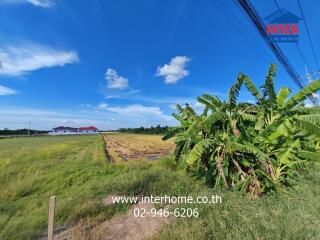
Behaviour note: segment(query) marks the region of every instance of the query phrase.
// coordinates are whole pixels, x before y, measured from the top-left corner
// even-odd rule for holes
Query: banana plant
[[[179,121],[179,125],[170,129],[162,140],[166,140],[174,136],[176,145],[175,158],[178,163],[182,161],[186,162],[188,171],[201,177],[205,177],[206,183],[216,187],[221,186],[228,188],[233,188],[259,195],[270,190],[279,190],[294,182],[295,173],[313,163],[319,163],[320,155],[320,107],[304,107],[304,100],[320,89],[320,80],[315,81],[289,98],[291,92],[289,88],[282,87],[277,94],[274,85],[274,79],[276,75],[276,66],[271,64],[264,83],[260,89],[256,87],[249,77],[242,73],[238,75],[235,84],[230,87],[227,100],[223,100],[205,93],[196,99],[205,106],[202,114],[197,114],[188,103],[184,106],[177,105],[178,113],[172,115]],[[238,95],[244,85],[256,100],[255,104],[238,101]]]

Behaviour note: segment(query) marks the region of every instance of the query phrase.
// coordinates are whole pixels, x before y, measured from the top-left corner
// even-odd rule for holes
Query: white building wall
[[[98,131],[88,130],[82,130],[81,132],[80,130],[78,134],[99,134],[99,132]]]
[[[77,132],[73,132],[69,131],[65,130],[67,131],[55,131],[49,132],[49,135],[75,135],[80,133]]]
[[[79,135],[83,134],[87,135],[98,134],[100,133],[98,131],[88,130],[80,131],[76,132],[72,132],[67,130],[63,130],[63,131],[58,130],[57,132],[53,131],[49,132],[49,135]]]

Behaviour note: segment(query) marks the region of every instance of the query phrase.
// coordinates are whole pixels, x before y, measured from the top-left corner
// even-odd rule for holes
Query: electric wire
[[[267,34],[265,30],[265,26],[261,18],[258,13],[250,2],[249,0],[237,0],[242,9],[246,12],[249,18],[252,23],[257,29],[270,48],[284,68],[292,79],[300,88],[304,88],[304,85],[300,80],[296,71],[290,63],[277,44],[272,41]]]
[[[230,12],[233,18],[233,19],[223,10],[223,7],[219,6],[219,5],[216,1],[212,0],[209,0],[223,15],[242,36],[249,42],[250,42],[250,44],[254,46],[254,47],[257,51],[260,56],[268,63],[270,63],[270,60],[268,59],[267,58],[256,45],[256,43],[249,38],[250,33],[246,30],[246,33],[243,32],[237,25],[233,20],[234,19],[235,20],[239,23],[241,24],[239,21],[231,11]]]
[[[299,45],[295,42],[295,46],[297,47],[299,53],[303,60],[303,61],[308,68],[310,68],[310,64],[309,66],[308,62],[305,57]],[[280,9],[280,7],[278,3],[277,4],[277,0],[274,0],[274,2],[276,5],[278,9],[279,11]],[[290,31],[291,33],[291,30]]]
[[[312,41],[310,32],[307,24],[306,19],[304,15],[300,1],[301,0],[298,0],[298,3],[300,10],[304,23],[307,33],[309,41],[312,51],[313,55],[317,68],[318,72],[319,70],[319,68],[318,59],[315,52],[314,46]]]

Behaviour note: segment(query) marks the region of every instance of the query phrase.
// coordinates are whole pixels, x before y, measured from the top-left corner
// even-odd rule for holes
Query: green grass
[[[57,195],[56,225],[74,225],[79,222],[98,223],[128,210],[128,205],[106,206],[101,205],[101,199],[110,194],[118,194],[131,196],[140,194],[149,195],[204,195],[218,194],[222,196],[224,203],[215,205],[192,205],[188,207],[198,207],[200,214],[199,218],[184,219],[174,219],[170,225],[164,227],[154,238],[160,239],[317,239],[320,235],[320,174],[318,169],[306,172],[295,189],[289,189],[288,193],[276,194],[253,200],[248,196],[233,192],[226,192],[210,190],[203,186],[202,182],[186,175],[182,168],[176,167],[170,157],[155,161],[139,161],[115,164],[108,164],[105,159],[101,136],[55,136],[51,137],[12,138],[0,140],[0,239],[34,239],[43,235],[46,230],[49,198],[53,195]]]
[[[244,195],[236,192],[226,192],[209,191],[208,195],[217,194],[221,195],[223,200],[223,204],[211,205],[185,205],[182,207],[199,207],[200,218],[179,219],[169,226],[163,229],[154,239],[231,239],[268,239],[272,240],[277,239],[315,239],[319,239],[320,235],[320,177],[319,168],[310,172],[306,172],[301,178],[301,182],[297,185],[295,189],[291,189],[286,193],[264,196],[258,199],[251,199],[248,195]]]
[[[57,213],[56,218],[58,224],[70,223],[84,217],[89,216],[90,218],[111,216],[116,212],[111,209],[101,209],[101,205],[98,201],[95,191],[95,186],[111,177],[116,170],[106,165],[102,147],[103,143],[99,137],[95,136],[62,136],[60,137],[45,137],[23,138],[0,140],[0,239],[30,239],[44,233],[47,222],[48,198],[53,195],[57,195]]]

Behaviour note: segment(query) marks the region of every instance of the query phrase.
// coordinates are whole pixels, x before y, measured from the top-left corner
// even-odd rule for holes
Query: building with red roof
[[[59,126],[60,127],[53,128],[52,131],[49,132],[50,135],[68,135],[85,134],[99,134],[99,129],[94,126],[85,127],[75,128],[71,127]]]

